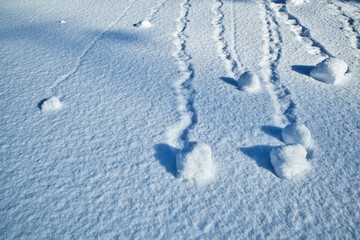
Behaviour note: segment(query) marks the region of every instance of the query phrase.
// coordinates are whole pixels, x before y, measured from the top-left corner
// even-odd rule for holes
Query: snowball
[[[62,109],[63,105],[59,100],[57,97],[53,96],[45,101],[41,104],[41,110],[44,112],[50,112],[57,111]]]
[[[148,28],[152,26],[151,22],[147,20],[144,20],[139,22],[133,25],[136,27],[145,28]]]
[[[260,84],[258,76],[254,73],[250,71],[247,71],[243,73],[238,80],[238,85],[241,90],[250,92],[258,89]]]
[[[279,177],[289,179],[298,176],[302,176],[312,168],[311,164],[306,160],[306,156],[307,152],[305,148],[299,144],[294,145],[289,145],[273,148],[270,154],[271,163],[275,171]]]
[[[286,0],[286,4],[294,5],[298,5],[306,3],[308,3],[311,1],[309,0]]]
[[[176,167],[178,172],[181,177],[192,182],[199,184],[204,184],[210,181],[214,178],[215,173],[215,169],[213,163],[211,155],[211,149],[209,145],[202,143],[190,142],[177,154],[176,159]]]
[[[60,24],[65,24],[67,22],[64,20],[59,21]]]
[[[307,149],[311,147],[312,140],[310,131],[305,125],[298,123],[294,123],[287,126],[283,129],[282,130],[282,135],[283,141],[287,144],[299,144],[303,145]]]
[[[340,82],[343,78],[348,68],[348,65],[343,61],[339,59],[331,57],[324,60],[315,66],[310,73],[310,76],[316,79],[325,83],[331,84],[335,84]]]

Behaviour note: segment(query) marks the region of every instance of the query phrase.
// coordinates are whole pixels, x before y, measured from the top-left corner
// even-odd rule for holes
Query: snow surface
[[[211,149],[209,145],[202,143],[192,142],[188,142],[185,146],[176,156],[176,167],[179,175],[183,178],[190,181],[200,185],[206,184],[213,180],[215,176],[215,167],[212,158]]]
[[[1,114],[0,127],[0,239],[357,239],[360,235],[360,69],[359,19],[360,5],[358,1],[318,0],[299,5],[291,5],[279,0],[125,0],[49,1],[31,0],[13,1],[3,0],[0,5],[0,102]],[[280,178],[271,164],[270,151],[283,145],[282,128],[294,122],[304,123],[317,144],[310,162],[313,168],[301,178],[291,179]],[[205,143],[211,147],[211,158],[216,166],[216,179],[200,186],[177,177],[176,156],[191,142]],[[345,80],[339,85],[321,83],[309,75],[316,64],[330,57],[341,59],[350,67]],[[250,70],[258,74],[261,88],[254,95],[240,90],[237,82],[241,74]],[[41,106],[50,96],[55,96],[67,105],[60,111],[44,115]],[[153,27],[145,29],[134,27],[141,20],[148,20]]]
[[[290,179],[296,177],[303,176],[307,172],[311,170],[311,165],[306,159],[307,152],[305,148],[300,144],[296,144],[294,145],[288,145],[274,148],[270,153],[271,163],[275,171],[279,177]]]
[[[254,73],[250,71],[247,71],[240,75],[240,76],[238,80],[238,85],[241,90],[251,92],[256,91],[258,88],[259,90],[260,82],[258,76]]]
[[[304,146],[304,147],[308,149],[312,147],[312,140],[310,131],[304,124],[298,123],[288,124],[285,128],[282,129],[282,135],[283,141],[287,144],[300,144]]]
[[[316,79],[325,83],[332,84],[336,84],[340,83],[348,69],[348,65],[343,61],[339,59],[331,57],[326,59],[319,63],[311,70],[310,75],[312,77]]]

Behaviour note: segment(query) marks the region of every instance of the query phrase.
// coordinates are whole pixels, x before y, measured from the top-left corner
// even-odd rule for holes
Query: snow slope
[[[0,8],[0,94],[1,98],[0,165],[0,239],[24,238],[29,239],[99,238],[104,239],[257,239],[357,239],[360,235],[360,147],[360,46],[360,5],[357,1],[319,0],[297,5],[287,5],[281,0],[154,0],[56,1],[25,0],[21,1],[3,1]],[[312,167],[302,178],[284,179],[277,176],[270,162],[270,153],[273,148],[285,145],[281,135],[283,127],[295,122],[302,123],[310,130],[313,141],[313,152],[307,159]],[[177,176],[176,157],[192,142],[202,142],[211,156],[216,177],[206,185],[198,185]],[[310,72],[316,64],[329,57],[337,57],[347,63],[349,69],[340,85],[327,84],[310,77]],[[238,78],[248,70],[259,76],[260,86],[256,92],[241,91],[238,86]],[[54,111],[43,111],[43,103],[54,98],[62,107]],[[148,27],[134,27],[145,20]]]

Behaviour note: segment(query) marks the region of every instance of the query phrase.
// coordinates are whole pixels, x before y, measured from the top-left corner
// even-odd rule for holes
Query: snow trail
[[[232,0],[231,7],[232,15],[232,19],[233,35],[232,41],[233,45],[234,55],[237,56],[235,60],[238,66],[242,69],[246,70],[246,69],[243,63],[241,62],[240,55],[237,50],[236,46],[238,46],[237,41],[237,29],[238,23],[237,19],[234,5],[236,1],[237,0]]]
[[[191,57],[186,50],[187,36],[185,33],[189,21],[188,17],[191,7],[190,0],[185,0],[180,5],[180,16],[177,21],[178,21],[177,29],[173,36],[175,38],[173,42],[176,48],[173,54],[178,65],[181,76],[174,84],[177,95],[178,106],[177,110],[180,116],[180,121],[173,126],[169,127],[166,134],[167,136],[167,141],[170,146],[182,149],[189,141],[188,132],[197,122],[197,115],[194,106],[195,91],[193,88],[192,83],[195,76],[195,72],[191,62]]]
[[[155,3],[157,4],[151,8],[149,17],[147,18],[146,19],[146,20],[153,21],[158,13],[165,5],[169,0],[159,0]]]
[[[355,24],[355,20],[352,16],[347,15],[340,3],[335,1],[329,0],[328,3],[332,9],[334,9],[339,18],[342,22],[344,26],[343,28],[345,31],[345,33],[349,39],[351,43],[353,48],[357,50],[360,50],[360,33],[356,28]],[[352,12],[356,12],[356,10],[354,9],[353,8]],[[360,11],[357,11],[359,14],[360,12]],[[359,52],[356,53],[359,55]],[[346,6],[349,7],[351,6]]]
[[[284,21],[289,27],[291,31],[295,35],[297,40],[303,44],[304,44],[306,48],[308,53],[314,55],[324,58],[333,57],[333,56],[321,43],[317,41],[312,37],[309,29],[300,23],[300,21],[294,15],[290,14],[287,8],[286,4],[280,3],[274,4],[276,3],[269,3],[268,5],[274,12],[274,9],[283,17]]]
[[[131,9],[133,5],[137,0],[132,0],[129,4],[128,6],[119,17],[109,24],[102,32],[98,34],[82,52],[80,56],[78,57],[75,65],[72,70],[58,78],[50,88],[50,90],[47,94],[52,95],[60,97],[58,92],[56,90],[57,87],[62,83],[67,80],[78,71],[84,59],[89,52],[104,35],[109,30],[125,16],[127,12]]]
[[[233,58],[230,52],[228,42],[225,40],[224,35],[226,30],[225,26],[223,22],[224,18],[224,13],[222,9],[224,5],[223,1],[221,0],[216,0],[213,5],[213,6],[212,10],[215,17],[213,19],[212,23],[214,27],[214,38],[217,42],[218,48],[218,52],[220,57],[224,63],[226,68],[226,74],[230,77],[234,79],[237,79],[240,75],[240,70],[239,70],[237,61]]]
[[[296,121],[296,116],[294,112],[295,108],[295,103],[291,100],[290,92],[280,81],[280,77],[277,69],[282,52],[282,38],[278,23],[274,12],[270,6],[270,0],[264,0],[260,7],[263,18],[263,29],[264,35],[263,39],[264,43],[264,56],[260,64],[262,70],[261,70],[266,89],[270,96],[274,107],[274,123],[279,126],[282,126]]]

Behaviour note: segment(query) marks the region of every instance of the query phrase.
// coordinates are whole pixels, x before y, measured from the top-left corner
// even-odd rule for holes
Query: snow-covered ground
[[[0,95],[1,99],[0,164],[0,239],[306,239],[360,239],[360,2],[353,0],[320,0],[302,1],[264,0],[106,0],[69,1],[32,0],[12,1],[4,0],[0,7]],[[335,60],[315,70],[314,66],[329,58]],[[282,131],[290,124],[302,127]]]

